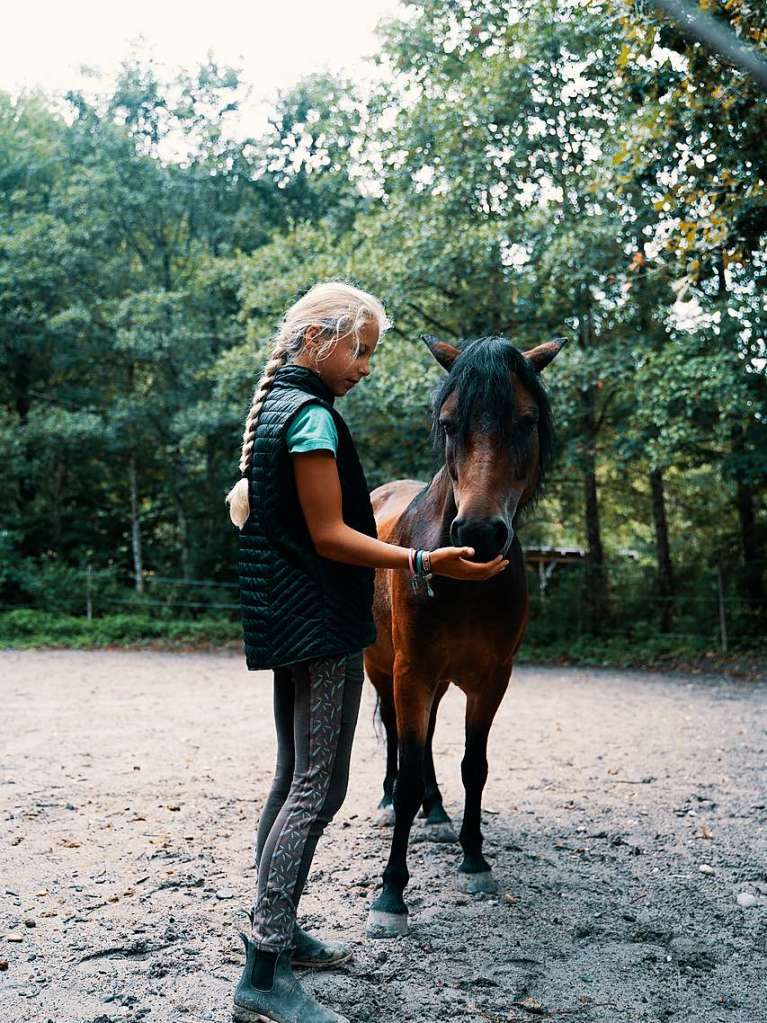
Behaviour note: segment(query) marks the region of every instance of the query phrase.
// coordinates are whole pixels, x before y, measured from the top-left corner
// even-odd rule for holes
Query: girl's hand
[[[503,571],[509,563],[501,554],[497,555],[493,560],[482,563],[470,562],[464,559],[474,554],[474,549],[469,547],[444,547],[432,551],[430,555],[431,567],[433,574],[460,580],[475,581],[484,581]]]

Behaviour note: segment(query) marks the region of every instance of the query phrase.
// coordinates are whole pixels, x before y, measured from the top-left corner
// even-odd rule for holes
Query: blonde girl
[[[363,649],[376,640],[372,609],[375,568],[423,572],[424,553],[379,541],[365,477],[349,429],[334,404],[371,374],[371,360],[389,321],[379,299],[343,281],[317,284],[286,312],[273,342],[271,354],[256,387],[244,429],[240,466],[242,477],[227,497],[232,520],[240,529],[240,585],[246,661],[249,670],[273,669],[277,761],[274,780],[259,822],[256,841],[257,885],[249,936],[243,934],[247,963],[234,994],[233,1019],[239,1023],[349,1023],[306,993],[292,971],[293,966],[330,967],[350,958],[349,947],[319,940],[296,925],[296,912],[319,837],[344,801],[363,680]],[[448,547],[429,552],[432,573],[479,581],[498,573],[508,564],[499,557],[483,565],[465,561],[473,549]]]

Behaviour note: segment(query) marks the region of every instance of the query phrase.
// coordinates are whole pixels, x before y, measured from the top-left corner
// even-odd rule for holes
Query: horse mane
[[[516,438],[507,432],[507,424],[517,409],[513,389],[510,385],[510,375],[514,372],[535,400],[539,410],[538,433],[540,457],[540,475],[535,497],[539,494],[553,459],[554,449],[554,432],[550,402],[541,378],[517,348],[507,338],[490,336],[459,344],[461,353],[433,394],[431,437],[433,455],[438,470],[445,464],[445,436],[439,425],[439,409],[452,392],[458,390],[458,401],[455,414],[455,442],[461,447],[472,430],[497,431],[501,442],[517,446]]]

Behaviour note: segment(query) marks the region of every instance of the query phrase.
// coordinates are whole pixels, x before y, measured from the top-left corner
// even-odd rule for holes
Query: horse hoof
[[[449,821],[432,824],[426,824],[424,828],[424,834],[427,841],[438,843],[458,843],[458,837]]]
[[[388,806],[379,809],[374,821],[375,825],[381,827],[390,827],[395,825],[395,812],[393,806]]]
[[[407,914],[394,913],[370,908],[366,932],[367,936],[374,939],[389,938],[409,935]]]
[[[490,894],[497,894],[499,887],[491,871],[483,871],[476,873],[459,873],[459,883],[462,890],[468,894],[477,894],[481,893]]]

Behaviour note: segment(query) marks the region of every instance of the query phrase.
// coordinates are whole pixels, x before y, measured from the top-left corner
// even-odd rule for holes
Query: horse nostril
[[[450,541],[453,546],[461,546],[468,545],[468,543],[463,537],[463,531],[466,525],[466,520],[462,518],[456,517],[452,522],[450,528]]]

